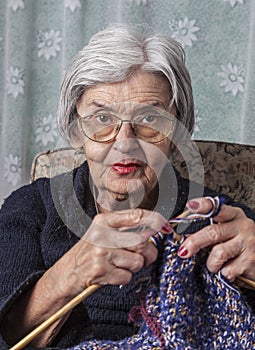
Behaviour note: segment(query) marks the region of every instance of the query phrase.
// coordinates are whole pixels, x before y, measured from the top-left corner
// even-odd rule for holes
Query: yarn
[[[141,303],[140,310],[136,307],[134,320],[138,319],[139,331],[135,335],[120,341],[104,341],[90,340],[76,346],[71,350],[105,350],[109,349],[116,350],[131,349],[135,350],[168,349],[184,350],[237,349],[255,349],[255,318],[250,307],[236,285],[229,283],[222,275],[210,273],[206,267],[207,252],[200,252],[191,258],[183,260],[176,254],[180,245],[169,236],[163,241],[160,256],[155,265],[150,285],[144,290],[145,298]]]

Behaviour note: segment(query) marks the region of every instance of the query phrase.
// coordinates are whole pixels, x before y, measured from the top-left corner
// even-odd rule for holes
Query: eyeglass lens
[[[80,123],[83,133],[92,140],[99,142],[105,142],[113,140],[117,135],[124,121],[125,122],[130,122],[134,133],[137,137],[147,142],[154,143],[159,142],[168,136],[172,133],[175,125],[174,118],[172,115],[166,114],[168,115],[148,114],[144,115],[139,115],[135,117],[131,120],[122,120],[118,117],[114,115],[110,114],[105,114],[93,115],[86,117],[80,119]]]

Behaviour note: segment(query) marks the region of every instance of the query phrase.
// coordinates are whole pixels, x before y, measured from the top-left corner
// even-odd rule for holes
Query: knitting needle
[[[9,349],[12,350],[19,350],[21,349],[31,342],[34,338],[51,325],[66,314],[82,301],[98,289],[101,286],[98,284],[94,284],[90,286],[89,286],[61,308],[46,320],[37,327],[20,341],[11,348]]]
[[[20,350],[24,348],[28,344],[37,336],[60,318],[67,314],[71,310],[90,295],[96,291],[96,290],[102,286],[98,284],[93,284],[80,293],[61,308],[46,320],[37,327],[31,332],[12,347],[11,346],[10,350]],[[250,286],[255,289],[255,282],[239,275],[238,279],[244,282]],[[178,219],[185,218],[190,214],[189,209],[181,214],[177,217]],[[177,241],[181,241],[182,236],[174,232],[174,237]],[[173,228],[177,226],[179,222],[175,222],[170,224]]]
[[[251,287],[255,290],[255,282],[242,276],[238,276],[237,279],[243,282]]]
[[[177,215],[177,219],[180,219],[188,217],[188,216],[191,212],[188,210],[185,211],[178,216]],[[175,232],[174,232],[173,236],[176,241],[179,242],[183,239],[183,235],[179,234]],[[172,228],[176,227],[178,224],[178,222],[175,222],[170,224]]]
[[[61,308],[46,320],[37,327],[20,341],[12,347],[11,346],[10,350],[18,350],[22,349],[28,344],[38,335],[46,329],[60,318],[64,316],[65,315],[82,301],[98,289],[101,285],[97,284],[92,284],[94,285],[89,286]]]
[[[80,293],[61,308],[51,316],[32,331],[26,336],[13,346],[10,350],[19,350],[26,346],[28,344],[37,336],[60,318],[64,316],[65,315],[76,306],[94,292],[102,285],[97,284],[93,284]],[[183,218],[189,215],[190,211],[186,211],[184,212],[177,217],[179,218]],[[178,223],[175,223],[170,225],[174,227],[178,225]],[[177,237],[176,237],[178,241],[179,234]]]

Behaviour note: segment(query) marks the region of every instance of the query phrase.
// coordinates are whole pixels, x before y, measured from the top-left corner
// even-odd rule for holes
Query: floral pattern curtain
[[[76,52],[84,46],[93,34],[113,23],[120,22],[131,24],[141,23],[141,27],[157,32],[168,33],[181,42],[186,52],[187,63],[193,82],[196,111],[196,124],[194,138],[205,140],[217,140],[250,144],[255,144],[255,0],[5,0],[0,0],[0,168],[0,203],[10,192],[28,181],[32,160],[36,154],[47,149],[65,146],[64,142],[59,135],[56,123],[56,112],[61,81],[64,73]]]

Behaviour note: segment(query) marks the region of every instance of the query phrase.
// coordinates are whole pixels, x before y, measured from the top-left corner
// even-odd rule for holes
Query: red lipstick
[[[112,169],[119,175],[125,175],[133,173],[139,169],[140,167],[140,165],[136,163],[131,162],[129,163],[116,163],[112,165]]]

